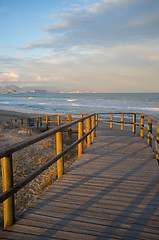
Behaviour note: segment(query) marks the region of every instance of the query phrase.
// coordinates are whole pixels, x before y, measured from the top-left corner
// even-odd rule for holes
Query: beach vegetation
[[[55,136],[51,136],[43,140],[21,150],[13,154],[13,164],[14,184],[18,183],[21,180],[33,172],[45,163],[56,155],[56,141]],[[24,211],[34,203],[35,199],[57,179],[57,165],[56,163],[51,166],[35,179],[22,189],[16,194],[15,193],[15,198],[16,216],[20,216]],[[9,145],[14,144],[30,137],[39,133],[38,131],[30,130],[26,128],[18,127],[13,126],[12,128],[8,128],[2,127],[0,130],[0,149],[8,146]],[[67,170],[77,158],[77,147],[64,156],[64,172],[68,171]],[[63,134],[63,148],[65,148],[74,141],[77,140],[77,134],[72,134],[72,137],[68,136],[67,132]],[[3,208],[1,203],[0,210],[0,221],[2,227],[3,212]],[[2,183],[0,180],[0,192],[2,192]],[[1,167],[0,169],[0,175],[1,173]]]

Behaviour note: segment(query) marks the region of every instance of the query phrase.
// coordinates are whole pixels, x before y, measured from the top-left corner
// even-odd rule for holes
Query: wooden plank
[[[54,209],[55,211],[57,208],[67,212],[81,212],[88,211],[96,213],[107,214],[111,214],[111,213],[123,215],[125,216],[126,215],[131,214],[134,216],[139,216],[140,214],[140,218],[152,218],[152,217],[158,221],[159,221],[159,211],[158,211],[155,209],[147,209],[146,207],[146,211],[140,208],[128,206],[126,208],[122,206],[118,205],[106,205],[104,208],[102,204],[98,207],[91,205],[89,205],[89,203],[82,205],[78,204],[66,203],[57,203],[53,202],[55,203],[45,205],[41,204],[38,204],[38,208],[51,211]],[[153,213],[153,217],[152,215]]]
[[[37,227],[38,228],[39,228],[46,232],[47,231],[51,229],[57,230],[67,231],[74,233],[81,233],[90,235],[97,236],[105,237],[106,234],[113,232],[114,228],[118,227],[118,230],[117,235],[126,231],[126,229],[130,227],[130,225],[126,224],[111,226],[112,225],[101,226],[103,225],[97,225],[79,222],[79,221],[74,224],[71,222],[70,224],[69,221],[59,221],[59,223],[51,223],[25,219],[25,221],[21,221],[16,224],[19,228],[23,229],[23,227],[28,227],[28,229],[32,228],[33,226],[35,232]],[[147,236],[152,237],[157,239],[158,233],[158,229],[149,228],[144,228],[144,225],[142,228],[142,232],[144,236],[145,232]],[[141,230],[140,226],[136,227],[134,225],[134,229],[131,230],[131,235],[129,232],[129,236],[134,237],[135,237],[139,230],[139,235]]]
[[[87,181],[68,182],[64,180],[63,182],[59,182],[58,186],[56,187],[65,187],[69,188],[71,185],[73,189],[75,187],[81,188],[81,187],[85,188],[85,189],[94,187],[94,190],[102,190],[112,186],[113,185],[118,185],[118,188],[121,189],[125,189],[125,188],[130,190],[131,191],[135,190],[140,191],[144,189],[142,188],[146,188],[145,193],[146,191],[151,192],[155,191],[155,187],[157,187],[158,187],[157,184],[155,184],[156,186],[152,183],[153,184],[141,184],[140,186],[140,183],[138,184],[131,182],[133,183],[126,183],[121,181],[115,182],[106,182],[98,183],[98,185],[96,181],[96,183],[89,181],[85,182]],[[81,185],[82,183],[82,186]]]
[[[24,239],[27,235],[29,239],[64,239],[154,239],[158,239],[159,235],[158,229],[159,217],[158,201],[159,197],[158,185],[159,179],[157,165],[152,153],[142,140],[127,133],[120,136],[121,133],[112,130],[108,131],[98,131],[99,136],[90,147],[73,165],[66,174],[59,179],[42,195],[37,200],[33,207],[27,210],[23,217],[14,225],[0,233],[0,237],[11,239]],[[9,237],[5,234],[9,232]]]
[[[132,202],[125,199],[120,198],[116,199],[107,199],[109,198],[102,199],[98,199],[97,197],[94,199],[88,198],[83,199],[78,197],[79,198],[65,197],[60,197],[60,199],[50,199],[53,201],[59,203],[75,203],[81,205],[86,203],[87,202],[88,202],[94,206],[105,205],[109,206],[110,205],[119,205],[119,200],[120,202],[120,206],[126,207],[127,206],[131,205],[131,207],[135,207],[145,209],[143,208],[152,209],[156,209],[158,208],[158,204],[157,200],[156,203],[148,202],[143,202],[137,201],[139,202],[134,201]],[[40,201],[37,201],[38,204],[42,199],[43,201],[42,205],[43,203],[47,204],[47,201],[49,205],[50,200],[44,199],[41,198]]]
[[[91,198],[91,196],[87,196],[84,194],[85,195],[71,194],[59,195],[59,197],[56,195],[54,198],[52,193],[52,195],[50,195],[46,194],[38,198],[37,199],[36,203],[43,200],[44,201],[47,197],[52,196],[51,199],[53,201],[63,201],[76,200],[83,202],[84,201],[94,202],[105,203],[108,201],[114,201],[114,203],[118,202],[119,200],[121,205],[125,205],[132,202],[132,198],[131,198],[127,196],[123,196],[118,194],[117,195],[113,195],[103,196],[100,200],[98,196]],[[155,202],[153,199],[142,198],[138,198],[136,197],[133,201],[134,204],[144,204],[142,205],[149,204],[153,204],[158,206],[158,202],[157,197]]]
[[[61,210],[61,213],[59,207],[58,209],[50,211],[41,209],[32,209],[28,210],[28,214],[27,214],[23,217],[30,217],[30,215],[35,214],[39,215],[39,219],[43,216],[53,218],[67,219],[72,220],[76,220],[77,218],[77,221],[86,219],[85,221],[93,223],[100,224],[104,225],[106,222],[107,221],[119,222],[132,224],[136,223],[138,225],[142,225],[152,227],[157,227],[158,229],[158,221],[157,223],[156,219],[148,219],[148,220],[144,218],[144,219],[136,218],[130,214],[126,216],[118,215],[113,214],[113,213],[108,215],[104,214],[96,213],[87,211],[83,212],[73,212],[70,214],[69,215],[67,210],[67,212]]]
[[[156,195],[157,198],[158,196],[155,190],[150,192],[151,191],[135,191],[135,189],[130,190],[125,188],[114,187],[114,190],[111,186],[104,189],[95,189],[93,194],[105,195],[109,193],[110,192],[112,192],[120,194],[129,194],[133,196],[142,196],[146,197],[148,195],[152,197],[152,196]],[[71,193],[82,192],[86,194],[92,193],[92,188],[90,187],[85,188],[81,186],[76,188],[64,186],[59,186],[59,189],[54,190],[57,192],[61,192],[61,195],[63,192],[63,194],[68,192]]]
[[[4,231],[2,232],[4,233],[0,232],[0,239],[1,239],[5,238],[3,239],[16,240],[29,240],[27,239],[32,240],[50,240],[54,239],[58,240],[61,238],[48,237],[36,235],[34,235],[27,233],[29,234],[24,233],[9,231]]]
[[[109,199],[109,195],[111,198],[110,198],[111,200],[114,196],[114,199],[120,195],[120,196],[124,197],[129,198],[129,202],[130,201],[136,202],[137,198],[140,202],[145,200],[145,199],[151,204],[156,203],[157,200],[158,202],[158,194],[155,193],[151,195],[146,195],[142,193],[143,194],[135,194],[135,191],[133,194],[129,192],[124,191],[109,191],[105,193],[99,192],[94,195],[90,190],[88,193],[88,190],[84,191],[85,190],[78,192],[80,191],[67,191],[67,188],[66,190],[55,192],[52,195],[55,194],[57,199],[64,195],[68,195],[68,194],[72,196],[72,195],[83,196],[92,197],[94,199],[100,198],[105,199]],[[49,197],[51,196],[51,194],[51,193],[46,195]]]
[[[94,235],[90,233],[92,232],[90,230],[89,232],[86,230],[80,229],[80,232],[76,232],[70,231],[73,229],[69,229],[69,231],[66,231],[62,229],[53,229],[45,228],[30,226],[29,227],[24,225],[19,225],[17,224],[13,226],[15,227],[7,227],[6,231],[7,230],[19,233],[32,234],[37,236],[38,238],[39,236],[50,237],[61,238],[70,240],[73,239],[84,239],[92,240],[97,238],[97,236],[98,236],[98,239],[103,239],[103,236]]]
[[[54,216],[39,215],[34,213],[26,216],[18,222],[18,224],[27,225],[33,224],[32,221],[33,220],[35,221],[34,225],[38,224],[38,226],[39,226],[44,223],[44,226],[48,224],[53,224],[70,225],[73,227],[75,226],[80,228],[82,227],[85,229],[100,231],[105,229],[106,226],[118,227],[122,228],[126,228],[132,224],[134,230],[139,231],[141,231],[141,227],[143,231],[158,234],[158,225],[154,226],[150,225],[149,226],[145,225],[145,222],[136,223],[128,221],[120,221],[120,218],[115,221],[114,221],[110,219],[103,219],[105,220],[88,217],[86,217],[75,215],[68,215],[71,217],[67,218],[67,216],[63,217],[62,216],[58,217],[58,215]],[[154,225],[155,222],[150,223]]]

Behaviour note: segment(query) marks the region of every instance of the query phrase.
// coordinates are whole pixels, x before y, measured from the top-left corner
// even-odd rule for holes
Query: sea
[[[11,110],[28,113],[50,114],[85,113],[92,113],[94,112],[99,113],[103,113],[124,112],[139,112],[148,114],[153,116],[159,120],[159,93],[20,93],[18,94],[0,94],[0,109]]]

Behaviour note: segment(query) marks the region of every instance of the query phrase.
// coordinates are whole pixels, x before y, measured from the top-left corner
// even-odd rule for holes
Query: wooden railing
[[[121,131],[123,131],[125,125],[132,125],[132,132],[136,134],[136,128],[139,127],[140,131],[140,135],[143,139],[146,131],[147,140],[148,144],[152,147],[152,142],[154,142],[155,148],[155,155],[157,160],[159,161],[159,124],[158,120],[146,114],[138,113],[105,113],[91,114],[81,113],[79,114],[69,114],[55,115],[39,116],[31,117],[33,120],[33,126],[31,126],[30,122],[30,118],[26,118],[20,121],[20,126],[26,124],[28,128],[32,127],[38,128],[43,127],[48,130],[29,139],[8,147],[0,151],[0,155],[2,166],[2,172],[3,192],[0,196],[0,203],[4,202],[3,203],[4,207],[4,227],[14,224],[15,215],[14,206],[14,194],[16,193],[50,166],[56,162],[58,167],[58,179],[64,172],[64,167],[63,156],[69,151],[73,148],[78,145],[78,157],[83,153],[83,140],[87,138],[87,147],[89,147],[91,143],[95,136],[95,132],[98,122],[105,122],[110,124],[110,128],[113,128],[114,124],[121,124]],[[12,154],[24,148],[42,140],[50,136],[56,134],[56,145],[57,155],[52,159],[43,165],[37,170],[22,180],[14,186],[13,185]],[[62,132],[66,131],[71,132],[73,131],[71,127],[78,123],[78,140],[73,143],[68,147],[63,151],[62,144]],[[59,126],[52,128],[51,123],[55,123]],[[126,121],[124,120],[125,116],[130,116],[130,119]],[[76,117],[81,115],[81,119]],[[15,119],[16,123],[18,124],[18,120]],[[115,120],[114,116],[117,116],[117,119]],[[105,116],[109,116],[109,118],[105,118]],[[77,118],[73,121],[73,117]],[[74,131],[77,132],[77,127]],[[84,127],[84,121],[85,123],[85,130]],[[61,122],[63,124],[60,126]]]
[[[14,194],[16,193],[35,178],[54,163],[57,162],[58,172],[58,179],[64,172],[64,165],[63,156],[69,151],[73,148],[78,145],[78,157],[83,153],[83,140],[87,138],[87,147],[89,147],[95,136],[96,124],[96,114],[90,114],[90,115],[82,117],[61,126],[58,126],[44,132],[35,136],[29,138],[29,140],[25,140],[21,142],[8,147],[1,150],[0,153],[2,172],[2,176],[3,192],[0,196],[0,203],[4,202],[3,203],[4,209],[4,227],[9,226],[13,224],[15,220],[14,198]],[[13,175],[12,158],[12,154],[24,148],[55,134],[56,134],[56,145],[57,155],[52,159],[47,162],[43,165],[37,170],[25,178],[15,185],[13,187]],[[78,139],[70,145],[70,146],[63,150],[62,143],[62,132],[76,124],[78,124]],[[85,130],[84,128],[85,125]]]
[[[144,134],[146,137],[147,135],[147,142],[149,146],[153,147],[152,141],[153,143],[154,141],[155,148],[154,146],[153,150],[155,153],[156,158],[158,161],[159,163],[159,121],[155,118],[147,114],[139,113],[98,113],[98,118],[100,118],[99,122],[103,122],[110,123],[110,128],[113,128],[113,124],[119,124],[121,125],[121,129],[123,132],[124,128],[124,124],[127,125],[132,125],[132,132],[135,133],[136,133],[136,127],[139,127],[140,129],[140,137],[144,138]],[[124,121],[124,116],[130,116],[130,120],[128,121]],[[118,116],[118,119],[120,116],[120,120],[113,120],[114,115],[115,116]],[[109,120],[108,118],[106,119],[102,117],[109,115]],[[138,118],[138,122],[137,120]]]
[[[89,115],[88,113],[80,113],[76,114],[61,114],[45,115],[26,117],[12,117],[10,121],[13,126],[17,126],[16,125],[24,127],[22,126],[24,126],[28,128],[32,127],[33,128],[38,128],[36,129],[42,128],[48,130],[53,124],[57,124],[59,126],[64,123],[70,122],[74,119],[78,119],[77,118]]]

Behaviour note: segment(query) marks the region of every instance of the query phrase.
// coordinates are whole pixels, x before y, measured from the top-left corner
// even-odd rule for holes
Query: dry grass
[[[21,180],[28,175],[33,172],[45,163],[56,155],[56,147],[55,138],[56,137],[52,136],[19,151],[13,154],[13,164],[14,184],[18,183]],[[29,207],[30,207],[35,200],[38,194],[40,194],[56,180],[57,172],[56,162],[30,183],[18,192],[15,197],[16,215],[19,215]],[[0,149],[7,146],[7,145],[16,143],[23,140],[27,138],[31,135],[37,134],[37,132],[31,132],[26,129],[18,128],[9,129],[0,129]],[[64,158],[64,168],[66,173],[67,170],[77,158],[77,147],[67,154]],[[64,148],[69,145],[70,139],[66,133],[65,133],[63,137],[64,141]],[[77,134],[72,134],[71,142],[75,141],[77,138]],[[1,204],[0,213],[0,219],[2,223],[3,214],[2,209],[2,205]],[[2,185],[0,180],[0,190],[2,193]]]

